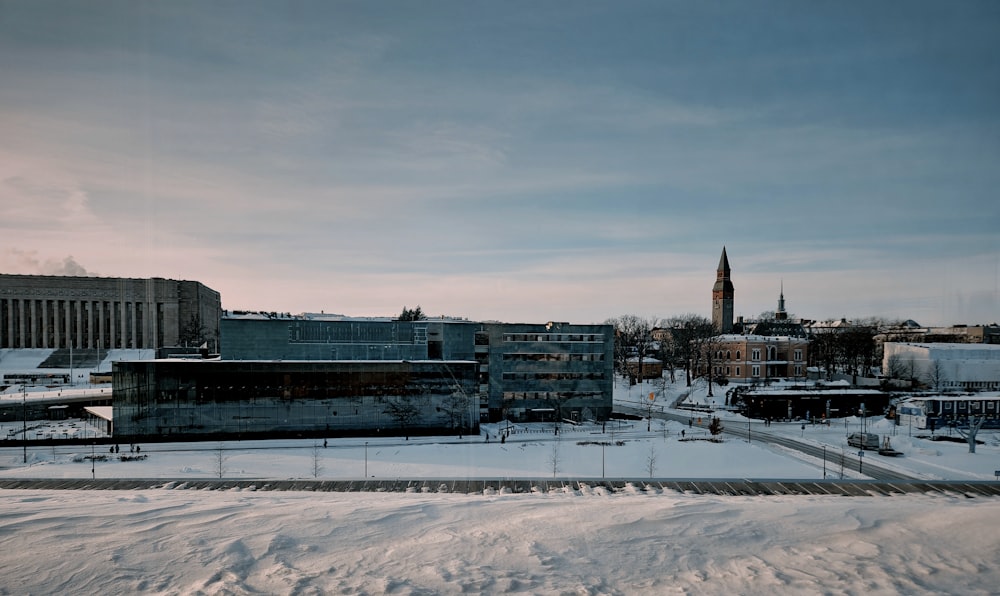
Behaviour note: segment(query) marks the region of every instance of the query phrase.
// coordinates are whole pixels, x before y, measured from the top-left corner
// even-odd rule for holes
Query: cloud
[[[0,255],[0,265],[5,273],[28,275],[87,276],[91,274],[70,255],[60,259],[44,258],[39,256],[37,251],[25,251],[13,248],[6,248]]]

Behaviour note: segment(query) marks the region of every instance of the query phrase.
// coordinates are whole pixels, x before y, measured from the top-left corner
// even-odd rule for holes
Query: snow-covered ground
[[[999,500],[958,496],[836,497],[725,497],[666,493],[636,484],[631,492],[613,495],[595,487],[541,494],[447,494],[327,493],[181,490],[166,488],[136,491],[0,490],[0,593],[301,594],[384,594],[515,593],[546,594],[793,593],[798,594],[995,593],[1000,580]],[[719,443],[697,440],[706,432],[680,423],[654,420],[648,432],[646,422],[575,428],[564,425],[557,437],[550,425],[521,425],[501,444],[492,425],[479,437],[336,439],[291,441],[140,445],[146,460],[89,462],[87,447],[29,448],[27,465],[21,448],[0,447],[0,477],[305,478],[446,478],[659,477],[822,478],[822,462],[733,436]],[[892,444],[907,454],[892,464],[931,478],[989,478],[1000,465],[998,434],[988,431],[974,456],[964,444],[922,441],[897,428]],[[861,422],[851,419],[824,426],[773,424],[759,429],[846,448],[843,438]],[[649,387],[620,388],[616,400],[626,405],[648,395]],[[887,422],[871,418],[865,424],[884,435],[894,432]],[[680,382],[656,398],[661,401],[687,389]],[[722,413],[726,425],[746,425],[746,419]],[[688,399],[707,401],[697,385]],[[830,457],[828,477],[841,475]]]
[[[995,594],[1000,581],[998,569],[1000,500],[934,496],[878,497],[722,497],[656,493],[608,494],[596,491],[522,495],[500,494],[288,493],[169,490],[119,491],[44,491],[0,490],[0,592],[11,594],[497,594]]]

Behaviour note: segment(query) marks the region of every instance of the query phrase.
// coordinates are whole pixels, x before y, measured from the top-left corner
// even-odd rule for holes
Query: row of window
[[[571,362],[575,361],[592,362],[599,362],[604,361],[604,353],[582,354],[554,353],[505,353],[502,360],[509,361],[529,361],[552,362]]]
[[[503,397],[504,401],[519,400],[565,400],[577,398],[588,399],[602,399],[605,395],[601,392],[548,392],[541,391],[537,392],[504,392]]]
[[[725,376],[740,378],[742,369],[738,366],[734,367],[726,366],[716,366],[714,369],[714,373],[717,377],[723,375],[723,367]],[[761,367],[758,365],[751,365],[751,377],[760,377],[760,373]],[[794,365],[794,376],[802,376],[803,368],[801,365]]]
[[[974,401],[970,401],[960,400],[961,401],[954,402],[948,401],[942,402],[944,412],[952,411],[954,403],[958,411],[965,411],[970,408],[973,411],[981,411],[985,405],[986,410],[991,412],[995,410],[997,401],[982,401],[978,400]]]
[[[503,342],[604,342],[604,334],[572,334],[550,333],[509,333],[503,335]]]
[[[540,381],[585,380],[602,380],[606,377],[603,373],[595,372],[561,372],[557,373],[543,372],[536,373],[514,372],[505,372],[502,376],[503,380],[536,380]]]
[[[730,350],[725,351],[719,350],[716,355],[717,360],[733,360],[732,355],[734,353]],[[761,360],[761,348],[754,348],[751,352],[751,360],[756,361]],[[773,347],[768,347],[768,360],[777,360],[777,348]],[[800,348],[793,351],[793,359],[796,361],[802,361],[803,357],[803,352]],[[735,360],[741,360],[741,350],[735,350]]]

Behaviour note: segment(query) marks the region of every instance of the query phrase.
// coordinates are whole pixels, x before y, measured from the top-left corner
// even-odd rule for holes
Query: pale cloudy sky
[[[418,304],[428,313],[510,321],[595,323],[620,314],[667,316],[692,312],[709,316],[714,271],[724,244],[733,268],[737,314],[749,317],[774,309],[782,282],[790,313],[809,318],[880,316],[911,318],[925,324],[1000,322],[1000,2],[929,2],[670,2],[278,1],[188,2],[0,0],[0,272],[196,279],[221,292],[225,308],[390,316]]]

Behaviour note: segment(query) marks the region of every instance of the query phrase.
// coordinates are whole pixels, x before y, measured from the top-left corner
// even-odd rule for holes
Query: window
[[[741,369],[740,367],[736,367],[735,370],[735,376],[739,377],[741,373]]]
[[[760,375],[760,367],[759,365],[755,365],[753,366],[752,367],[752,371],[751,376],[754,377],[759,377]]]
[[[735,354],[735,356],[736,360],[740,360],[741,356],[741,353],[738,349]]]
[[[801,349],[798,349],[794,350],[794,360],[797,361],[801,361],[802,359],[802,351]]]
[[[759,348],[756,348],[752,350],[752,360],[756,361],[760,361],[761,352]],[[756,373],[755,376],[757,376]]]
[[[802,374],[802,366],[800,365],[795,365],[794,370],[795,377],[796,376],[801,376]]]

